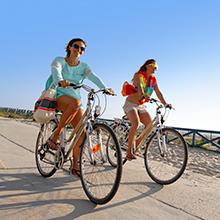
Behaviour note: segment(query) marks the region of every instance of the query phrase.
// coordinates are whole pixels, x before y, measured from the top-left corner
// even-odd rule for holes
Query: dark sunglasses
[[[81,47],[77,44],[73,44],[72,47],[76,49],[80,49],[83,53],[85,51],[85,47]]]

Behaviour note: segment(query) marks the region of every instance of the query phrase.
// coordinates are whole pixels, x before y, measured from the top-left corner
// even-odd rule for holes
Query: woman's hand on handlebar
[[[108,88],[106,88],[104,92],[105,93],[108,95],[110,95],[114,96],[115,94],[113,90],[114,89]]]
[[[67,80],[62,80],[59,82],[59,86],[63,87],[64,88],[69,86],[70,84],[71,83]]]
[[[171,104],[166,103],[165,106],[165,107],[171,109],[175,109],[171,106],[173,105]]]

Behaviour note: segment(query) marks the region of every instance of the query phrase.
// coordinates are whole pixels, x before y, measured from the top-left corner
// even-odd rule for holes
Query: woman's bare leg
[[[127,113],[127,116],[130,122],[131,122],[131,126],[129,130],[128,142],[127,157],[127,158],[131,158],[135,159],[135,157],[132,152],[132,147],[136,142],[136,138],[138,129],[140,125],[140,121],[138,113],[139,112],[135,109],[132,110]]]
[[[143,125],[144,123],[145,128],[142,132],[140,136],[137,138],[136,143],[136,147],[140,147],[139,145],[143,140],[143,139],[147,137],[150,132],[152,128],[152,120],[150,114],[147,112],[143,112],[145,113],[139,113],[140,120]]]
[[[80,107],[80,100],[78,100],[72,97],[68,96],[62,96],[57,99],[57,109],[62,112],[62,115],[59,123],[57,129],[56,129],[52,138],[52,140],[55,144],[56,143],[65,126],[72,121],[78,111]]]
[[[80,151],[80,145],[81,145],[84,138],[85,133],[85,129],[84,128],[83,132],[77,142],[74,146],[73,151],[73,169],[78,170],[79,170],[79,166],[78,162]],[[80,108],[71,122],[71,125],[75,128],[77,126],[83,115],[84,111]]]

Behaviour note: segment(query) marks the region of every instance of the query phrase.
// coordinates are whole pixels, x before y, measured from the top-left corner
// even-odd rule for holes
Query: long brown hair
[[[156,60],[152,59],[148,59],[140,68],[138,72],[142,71],[146,71],[146,65],[153,64],[151,63],[156,63]]]

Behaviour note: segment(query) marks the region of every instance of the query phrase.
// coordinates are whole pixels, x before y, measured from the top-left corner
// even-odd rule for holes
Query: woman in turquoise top
[[[86,42],[80,38],[76,38],[69,41],[69,42],[66,48],[66,57],[56,57],[52,63],[51,68],[51,75],[47,81],[46,86],[46,90],[51,86],[56,86],[59,82],[62,87],[57,87],[57,109],[62,112],[61,118],[57,128],[52,138],[49,139],[48,144],[51,149],[56,150],[58,149],[57,143],[60,135],[66,125],[70,123],[74,128],[78,123],[83,114],[83,111],[81,107],[81,102],[80,89],[74,89],[71,87],[67,87],[72,83],[77,84],[82,83],[85,78],[93,82],[97,87],[101,88],[105,88],[105,86],[99,78],[94,74],[86,63],[80,61],[81,54],[84,54],[86,47]],[[73,168],[72,173],[79,176],[79,166],[77,162],[79,155],[79,147],[82,141],[82,136],[76,144],[73,150]],[[107,89],[110,94],[114,93],[112,89]]]

